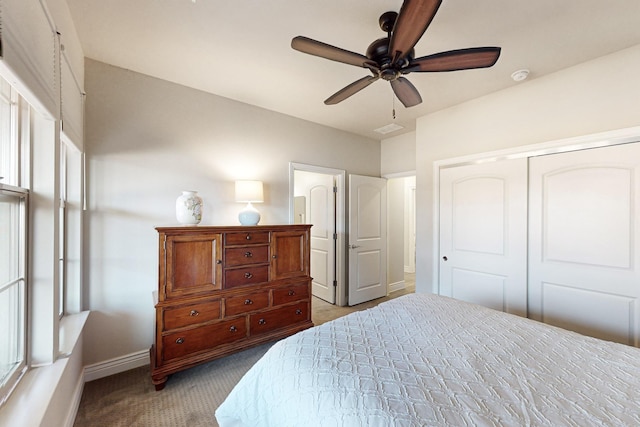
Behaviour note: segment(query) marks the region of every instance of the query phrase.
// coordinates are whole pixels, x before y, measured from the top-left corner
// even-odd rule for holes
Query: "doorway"
[[[290,162],[290,223],[311,223],[311,261],[312,291],[313,295],[329,303],[344,306],[347,302],[347,295],[345,277],[346,268],[344,251],[345,233],[345,171],[341,170]]]
[[[416,181],[415,172],[387,175],[388,213],[388,229],[387,272],[389,293],[395,293],[396,291],[411,292],[415,291],[415,271],[416,247],[415,240],[416,218]]]
[[[307,223],[312,225],[312,246],[326,240],[329,225],[320,227],[313,217],[320,218],[318,212],[322,212],[322,218],[328,218],[330,210],[321,210],[319,204],[313,208],[317,213],[313,213],[309,199],[313,197],[303,183],[315,180],[333,179],[335,183],[335,256],[331,257],[324,255],[324,249],[320,248],[315,251],[312,247],[311,275],[314,279],[314,294],[331,289],[331,283],[334,291],[320,298],[324,301],[330,301],[335,294],[335,299],[331,304],[342,306],[348,306],[346,254],[347,239],[346,222],[346,172],[342,170],[299,163],[291,162],[289,183],[290,189],[290,223]],[[391,184],[391,191],[388,206],[388,234],[394,236],[389,241],[386,260],[387,264],[387,293],[402,293],[415,290],[415,225],[416,221],[415,204],[416,184],[415,171],[385,176]],[[327,193],[316,187],[316,200],[321,200]],[[323,224],[330,223],[323,220]]]

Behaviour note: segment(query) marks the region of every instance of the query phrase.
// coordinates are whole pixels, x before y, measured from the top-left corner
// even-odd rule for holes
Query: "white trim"
[[[80,405],[84,387],[84,381],[82,377],[78,377],[76,385],[70,399],[70,403],[68,413],[63,425],[66,427],[73,427],[75,422]]]
[[[540,143],[527,145],[500,150],[434,161],[435,170],[446,167],[452,167],[466,164],[481,163],[517,158],[538,156],[594,148],[637,142],[640,137],[640,126],[628,128],[556,140]]]
[[[91,365],[84,366],[84,381],[87,382],[113,375],[150,364],[149,351],[146,349],[120,357],[111,359]]]
[[[618,145],[636,142],[640,142],[640,126],[632,127],[586,135],[515,147],[507,149],[433,161],[433,259],[432,292],[439,294],[439,261],[440,257],[439,248],[440,241],[439,228],[439,173],[440,169],[452,167],[526,157],[532,157],[551,154]]]
[[[401,290],[405,289],[406,285],[404,280],[403,280],[389,284],[388,285],[388,293],[390,293]]]
[[[389,179],[399,178],[412,177],[416,176],[416,171],[414,170],[412,171],[408,171],[400,172],[385,174],[382,175],[382,178]]]

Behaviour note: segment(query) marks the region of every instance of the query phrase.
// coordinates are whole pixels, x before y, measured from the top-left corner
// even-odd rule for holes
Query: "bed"
[[[357,312],[302,332],[278,342],[248,371],[215,413],[220,427],[299,426],[634,426],[640,425],[640,349],[584,336],[534,321],[445,297],[428,294],[414,294],[400,297],[364,311]]]

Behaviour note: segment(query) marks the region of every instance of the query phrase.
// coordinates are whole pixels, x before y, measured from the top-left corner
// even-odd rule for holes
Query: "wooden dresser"
[[[150,352],[151,360],[151,377],[157,391],[163,388],[170,374],[259,344],[285,337],[312,326],[311,315],[311,290],[309,236],[310,225],[275,225],[271,226],[197,226],[156,228],[159,234],[159,285],[157,294],[155,340]]]

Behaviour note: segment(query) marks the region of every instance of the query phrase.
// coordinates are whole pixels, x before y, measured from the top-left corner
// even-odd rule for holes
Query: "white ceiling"
[[[278,112],[376,139],[394,136],[415,128],[415,119],[428,113],[518,84],[510,78],[511,73],[522,68],[531,69],[530,80],[640,43],[640,0],[444,0],[433,22],[415,48],[417,57],[446,50],[480,46],[501,46],[503,54],[493,68],[445,73],[412,73],[408,77],[421,93],[424,103],[408,109],[394,99],[389,83],[380,80],[338,105],[326,106],[323,101],[339,89],[368,74],[367,70],[294,51],[289,45],[293,36],[302,35],[362,54],[373,40],[386,36],[378,27],[378,18],[384,11],[401,9],[402,0],[128,0],[67,0],[86,57]],[[372,131],[393,122],[405,126],[403,130],[383,136]],[[396,120],[391,117],[395,105]]]

